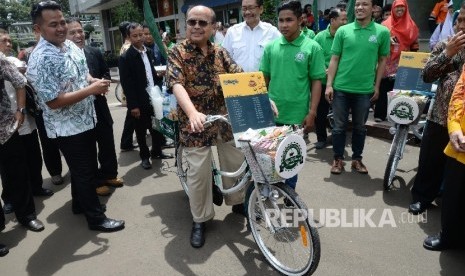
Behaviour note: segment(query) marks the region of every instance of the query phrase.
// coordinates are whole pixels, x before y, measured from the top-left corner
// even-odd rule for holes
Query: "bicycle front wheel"
[[[316,228],[310,224],[307,212],[308,210],[305,204],[295,192],[284,183],[276,183],[278,184],[269,185],[268,196],[264,196],[262,192],[256,189],[253,184],[249,189],[246,198],[246,206],[248,223],[253,236],[260,250],[271,265],[280,272],[287,275],[311,275],[316,269],[319,263],[320,255],[320,245],[319,236]],[[263,202],[264,209],[270,220],[270,224],[266,224],[265,215],[262,211],[261,204]]]
[[[392,142],[388,160],[387,163],[384,176],[383,183],[384,190],[389,190],[392,186],[396,171],[400,160],[402,156],[402,151],[406,142],[407,137],[409,128],[408,125],[400,125],[397,130],[395,134]]]
[[[189,192],[187,184],[187,171],[189,167],[189,165],[186,158],[183,150],[183,146],[179,144],[178,144],[176,152],[176,158],[177,174],[180,180],[181,184],[181,185],[187,196],[189,196]]]
[[[118,83],[115,89],[115,96],[117,100],[121,103],[123,102],[123,100],[124,96],[122,87],[121,83]]]

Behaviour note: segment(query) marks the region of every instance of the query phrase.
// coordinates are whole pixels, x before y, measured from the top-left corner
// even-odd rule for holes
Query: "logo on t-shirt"
[[[373,43],[377,43],[377,39],[376,35],[371,35],[368,40],[369,42]]]
[[[301,62],[305,60],[305,54],[302,52],[298,52],[295,56],[295,61],[297,62]]]

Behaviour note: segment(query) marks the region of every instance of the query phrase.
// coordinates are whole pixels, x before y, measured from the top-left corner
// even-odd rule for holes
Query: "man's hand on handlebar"
[[[197,111],[195,111],[195,112],[189,115],[190,132],[193,133],[199,133],[204,131],[204,123],[206,119],[206,115]]]

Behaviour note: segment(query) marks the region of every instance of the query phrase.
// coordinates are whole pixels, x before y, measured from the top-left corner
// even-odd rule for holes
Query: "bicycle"
[[[404,150],[406,145],[409,131],[411,130],[415,138],[421,141],[424,128],[426,125],[426,119],[422,119],[421,116],[423,110],[419,106],[418,114],[413,118],[411,114],[408,114],[401,109],[405,106],[412,105],[416,103],[412,100],[405,105],[401,102],[394,104],[390,103],[388,109],[388,114],[391,120],[395,123],[393,127],[390,128],[390,133],[394,135],[389,151],[387,164],[385,170],[383,181],[383,186],[386,191],[391,189],[395,175],[399,162],[403,157]],[[433,107],[435,93],[422,91],[412,91],[411,95],[425,96],[430,101],[429,110]],[[399,117],[395,118],[397,112],[401,112],[400,116],[401,118],[410,117],[405,120],[398,121]]]
[[[270,264],[281,273],[288,275],[311,275],[316,269],[319,263],[320,255],[320,242],[317,230],[311,223],[307,213],[307,206],[296,193],[280,179],[274,179],[267,174],[260,165],[254,148],[249,140],[239,140],[246,158],[238,170],[234,172],[226,172],[218,169],[212,157],[212,175],[214,183],[223,196],[243,190],[248,185],[244,204],[247,217],[248,226],[260,250]],[[184,155],[182,146],[178,144],[176,150],[176,159],[177,173],[184,191],[189,194],[187,183],[187,172],[189,168]],[[223,189],[221,176],[228,177],[239,177],[234,186],[228,189]],[[217,115],[209,115],[206,120],[205,127],[218,120],[230,123],[225,116]],[[295,214],[299,212],[302,219],[296,219],[294,215],[291,222],[285,220],[289,210]],[[253,185],[248,184],[253,181]]]

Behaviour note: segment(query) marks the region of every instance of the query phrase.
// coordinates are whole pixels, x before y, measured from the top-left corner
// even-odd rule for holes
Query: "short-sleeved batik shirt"
[[[36,90],[38,97],[39,104],[43,111],[43,115],[47,136],[51,138],[72,136],[94,128],[97,121],[94,106],[94,96],[90,96],[77,103],[65,107],[54,109],[49,108],[46,103],[55,99],[62,93],[67,93],[83,89],[89,85],[87,79],[88,69],[84,52],[69,40],[65,41],[62,48],[56,46],[41,38],[31,55],[29,61],[26,76]]]
[[[191,100],[197,111],[207,115],[215,115],[219,114],[223,115],[227,113],[223,94],[218,75],[228,73],[237,73],[242,72],[241,67],[234,62],[224,48],[214,45],[209,42],[207,55],[202,54],[202,50],[186,40],[177,44],[170,50],[168,58],[167,77],[168,89],[172,89],[175,84],[181,84],[186,90]],[[189,147],[196,147],[216,145],[216,138],[219,132],[224,142],[232,139],[232,130],[228,123],[221,122],[210,127],[201,133],[189,133],[188,127],[189,121],[188,117],[178,105],[178,111],[180,135],[180,141],[182,145]]]

